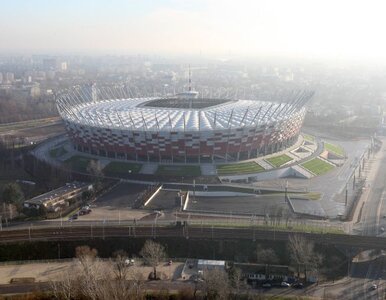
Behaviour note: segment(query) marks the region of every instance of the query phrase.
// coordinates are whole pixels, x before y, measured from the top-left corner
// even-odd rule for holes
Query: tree
[[[216,269],[211,270],[205,270],[203,276],[204,284],[204,288],[206,295],[207,299],[211,300],[218,299],[228,299],[230,292],[230,284],[229,279],[227,274],[224,270]]]
[[[241,269],[233,266],[229,269],[228,275],[230,282],[231,287],[234,289],[234,292],[237,296],[239,292],[241,287],[244,286],[243,282],[243,278]]]
[[[305,279],[307,280],[307,271],[310,269],[316,269],[321,263],[324,257],[320,254],[315,252],[314,248],[315,246],[313,242],[306,239],[304,236],[295,234],[289,237],[288,248],[289,248],[291,261],[296,265],[297,268],[298,278],[300,274],[300,266],[303,266],[304,268]]]
[[[86,171],[91,175],[94,177],[93,182],[93,187],[94,193],[96,193],[100,191],[102,187],[102,185],[101,178],[102,178],[104,174],[103,173],[102,168],[99,161],[97,160],[90,160],[89,164],[87,166]]]
[[[280,261],[279,260],[277,256],[276,253],[273,249],[269,248],[264,249],[260,244],[257,244],[256,251],[255,250],[256,255],[256,259],[258,263],[269,264],[276,264]]]
[[[108,276],[100,266],[97,257],[97,251],[87,246],[78,246],[75,251],[77,260],[71,268],[64,270],[56,280],[51,282],[51,286],[54,294],[57,299],[90,299],[94,300],[99,299],[109,299],[105,297],[104,298]]]
[[[106,268],[106,262],[103,266],[97,256],[97,251],[86,246],[81,246],[76,248],[76,253],[77,259],[71,267],[63,270],[55,281],[51,281],[51,288],[56,299],[76,299],[109,300],[136,299],[142,299],[143,283],[143,275],[139,272],[132,272],[130,268],[127,269],[128,272],[120,272],[120,277],[115,273],[117,261],[110,261],[110,266],[113,270],[113,273],[107,271],[111,268]],[[125,253],[120,251],[114,255],[122,261]]]
[[[122,250],[117,250],[113,255],[114,259],[112,261],[113,271],[116,280],[126,280],[129,270],[129,266],[126,261],[127,259],[127,254],[126,252]]]
[[[97,160],[90,160],[90,161],[86,169],[88,173],[89,173],[94,176],[99,177],[103,176],[103,174],[101,166],[99,161]]]
[[[160,244],[152,241],[153,240],[147,240],[144,245],[140,252],[140,254],[144,259],[145,263],[153,267],[154,272],[153,273],[154,279],[158,279],[157,278],[156,268],[159,264],[166,256],[165,248]]]
[[[24,199],[24,195],[20,187],[17,183],[9,183],[3,188],[2,197],[3,201],[8,204],[13,204],[17,206],[21,204]]]
[[[256,251],[256,258],[258,263],[261,263],[266,265],[265,272],[267,276],[269,275],[270,271],[269,272],[270,266],[270,265],[279,263],[279,259],[276,254],[276,253],[273,249],[269,248],[264,249],[260,244],[257,244]]]

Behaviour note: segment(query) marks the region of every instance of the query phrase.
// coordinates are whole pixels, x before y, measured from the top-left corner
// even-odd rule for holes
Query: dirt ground
[[[76,260],[72,261],[55,262],[45,263],[36,263],[24,264],[6,265],[0,266],[0,284],[8,284],[12,278],[34,277],[36,282],[46,282],[52,280],[56,280],[63,276],[63,272],[70,271],[76,272],[78,262]],[[170,266],[165,262],[160,265],[157,269],[158,274],[163,273],[167,280],[177,280],[181,277],[181,273],[184,263],[174,263]],[[140,272],[144,276],[145,280],[152,271],[152,268],[148,266],[143,266],[141,262],[136,262],[135,265],[130,267],[130,271],[134,273]],[[111,273],[113,272],[110,261],[102,261],[98,263],[98,267],[105,273],[107,272]]]

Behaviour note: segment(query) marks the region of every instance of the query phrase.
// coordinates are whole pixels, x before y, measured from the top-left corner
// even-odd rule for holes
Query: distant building
[[[3,82],[3,75],[0,71],[0,84],[4,83]]]
[[[56,74],[56,72],[52,70],[50,70],[46,72],[46,78],[50,80],[53,80],[55,78]]]
[[[288,266],[284,265],[276,265],[262,264],[240,263],[234,263],[234,267],[240,269],[243,277],[244,278],[251,281],[278,280],[287,281],[295,275],[290,271]]]
[[[66,185],[54,190],[25,201],[24,202],[24,207],[28,208],[39,209],[42,205],[49,211],[56,211],[60,209],[60,207],[69,205],[69,201],[73,199],[79,199],[82,195],[83,192],[88,191],[93,189],[92,184],[80,182],[74,182],[68,183]]]
[[[8,83],[13,83],[15,81],[14,74],[15,73],[7,72],[5,75],[5,82]]]
[[[45,58],[47,59],[43,59],[43,68],[46,70],[55,70],[57,65],[57,60],[53,58]]]
[[[33,98],[37,98],[41,96],[41,92],[40,87],[38,84],[35,85],[30,88],[30,96]]]
[[[210,270],[218,269],[219,270],[225,270],[225,261],[221,260],[209,260],[199,259],[197,263],[197,267],[198,271],[204,272]]]
[[[63,71],[67,71],[68,65],[67,67],[67,62],[61,62],[60,65],[60,70]]]

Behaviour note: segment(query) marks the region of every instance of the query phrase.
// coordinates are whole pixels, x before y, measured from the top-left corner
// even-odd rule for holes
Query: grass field
[[[311,172],[316,175],[321,175],[333,169],[335,167],[334,166],[318,158],[315,158],[302,164],[302,168],[303,167]]]
[[[248,163],[231,164],[223,165],[218,165],[217,168],[217,174],[221,176],[222,175],[230,175],[256,173],[264,171],[265,169],[255,162],[250,162]]]
[[[135,163],[117,162],[110,162],[103,170],[106,175],[121,174],[138,174],[142,167],[142,164]]]
[[[67,153],[67,149],[66,151],[63,147],[58,147],[60,148],[55,148],[50,150],[49,153],[50,156],[54,158],[60,157],[61,156]]]
[[[314,136],[312,136],[307,134],[303,134],[304,141],[305,140],[310,142],[314,142],[315,140]]]
[[[192,166],[166,165],[160,165],[156,171],[156,175],[161,176],[176,176],[180,177],[187,176],[200,176],[201,174],[201,170],[199,166]]]
[[[279,167],[292,160],[293,160],[292,158],[285,154],[284,154],[277,156],[266,159],[265,160],[275,167]]]
[[[333,153],[334,154],[338,155],[343,157],[345,154],[345,152],[343,148],[337,145],[332,144],[330,143],[324,142],[324,146],[325,150],[326,150]]]
[[[87,172],[87,168],[89,164],[91,159],[83,156],[75,155],[65,161],[65,165],[66,163],[72,169],[76,171],[83,172]]]

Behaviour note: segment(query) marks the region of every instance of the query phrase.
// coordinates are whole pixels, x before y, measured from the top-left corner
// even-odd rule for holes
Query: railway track
[[[0,231],[0,243],[28,242],[29,241],[57,241],[74,240],[97,239],[129,237],[134,238],[139,237],[146,238],[169,237],[191,239],[228,240],[271,240],[284,241],[288,240],[290,236],[297,233],[286,231],[270,231],[253,228],[244,228],[185,226],[126,226],[91,226],[53,227],[32,227],[20,229]],[[369,236],[360,236],[340,234],[328,234],[302,233],[306,238],[321,244],[341,246],[368,249],[386,249],[386,239],[384,238]]]

